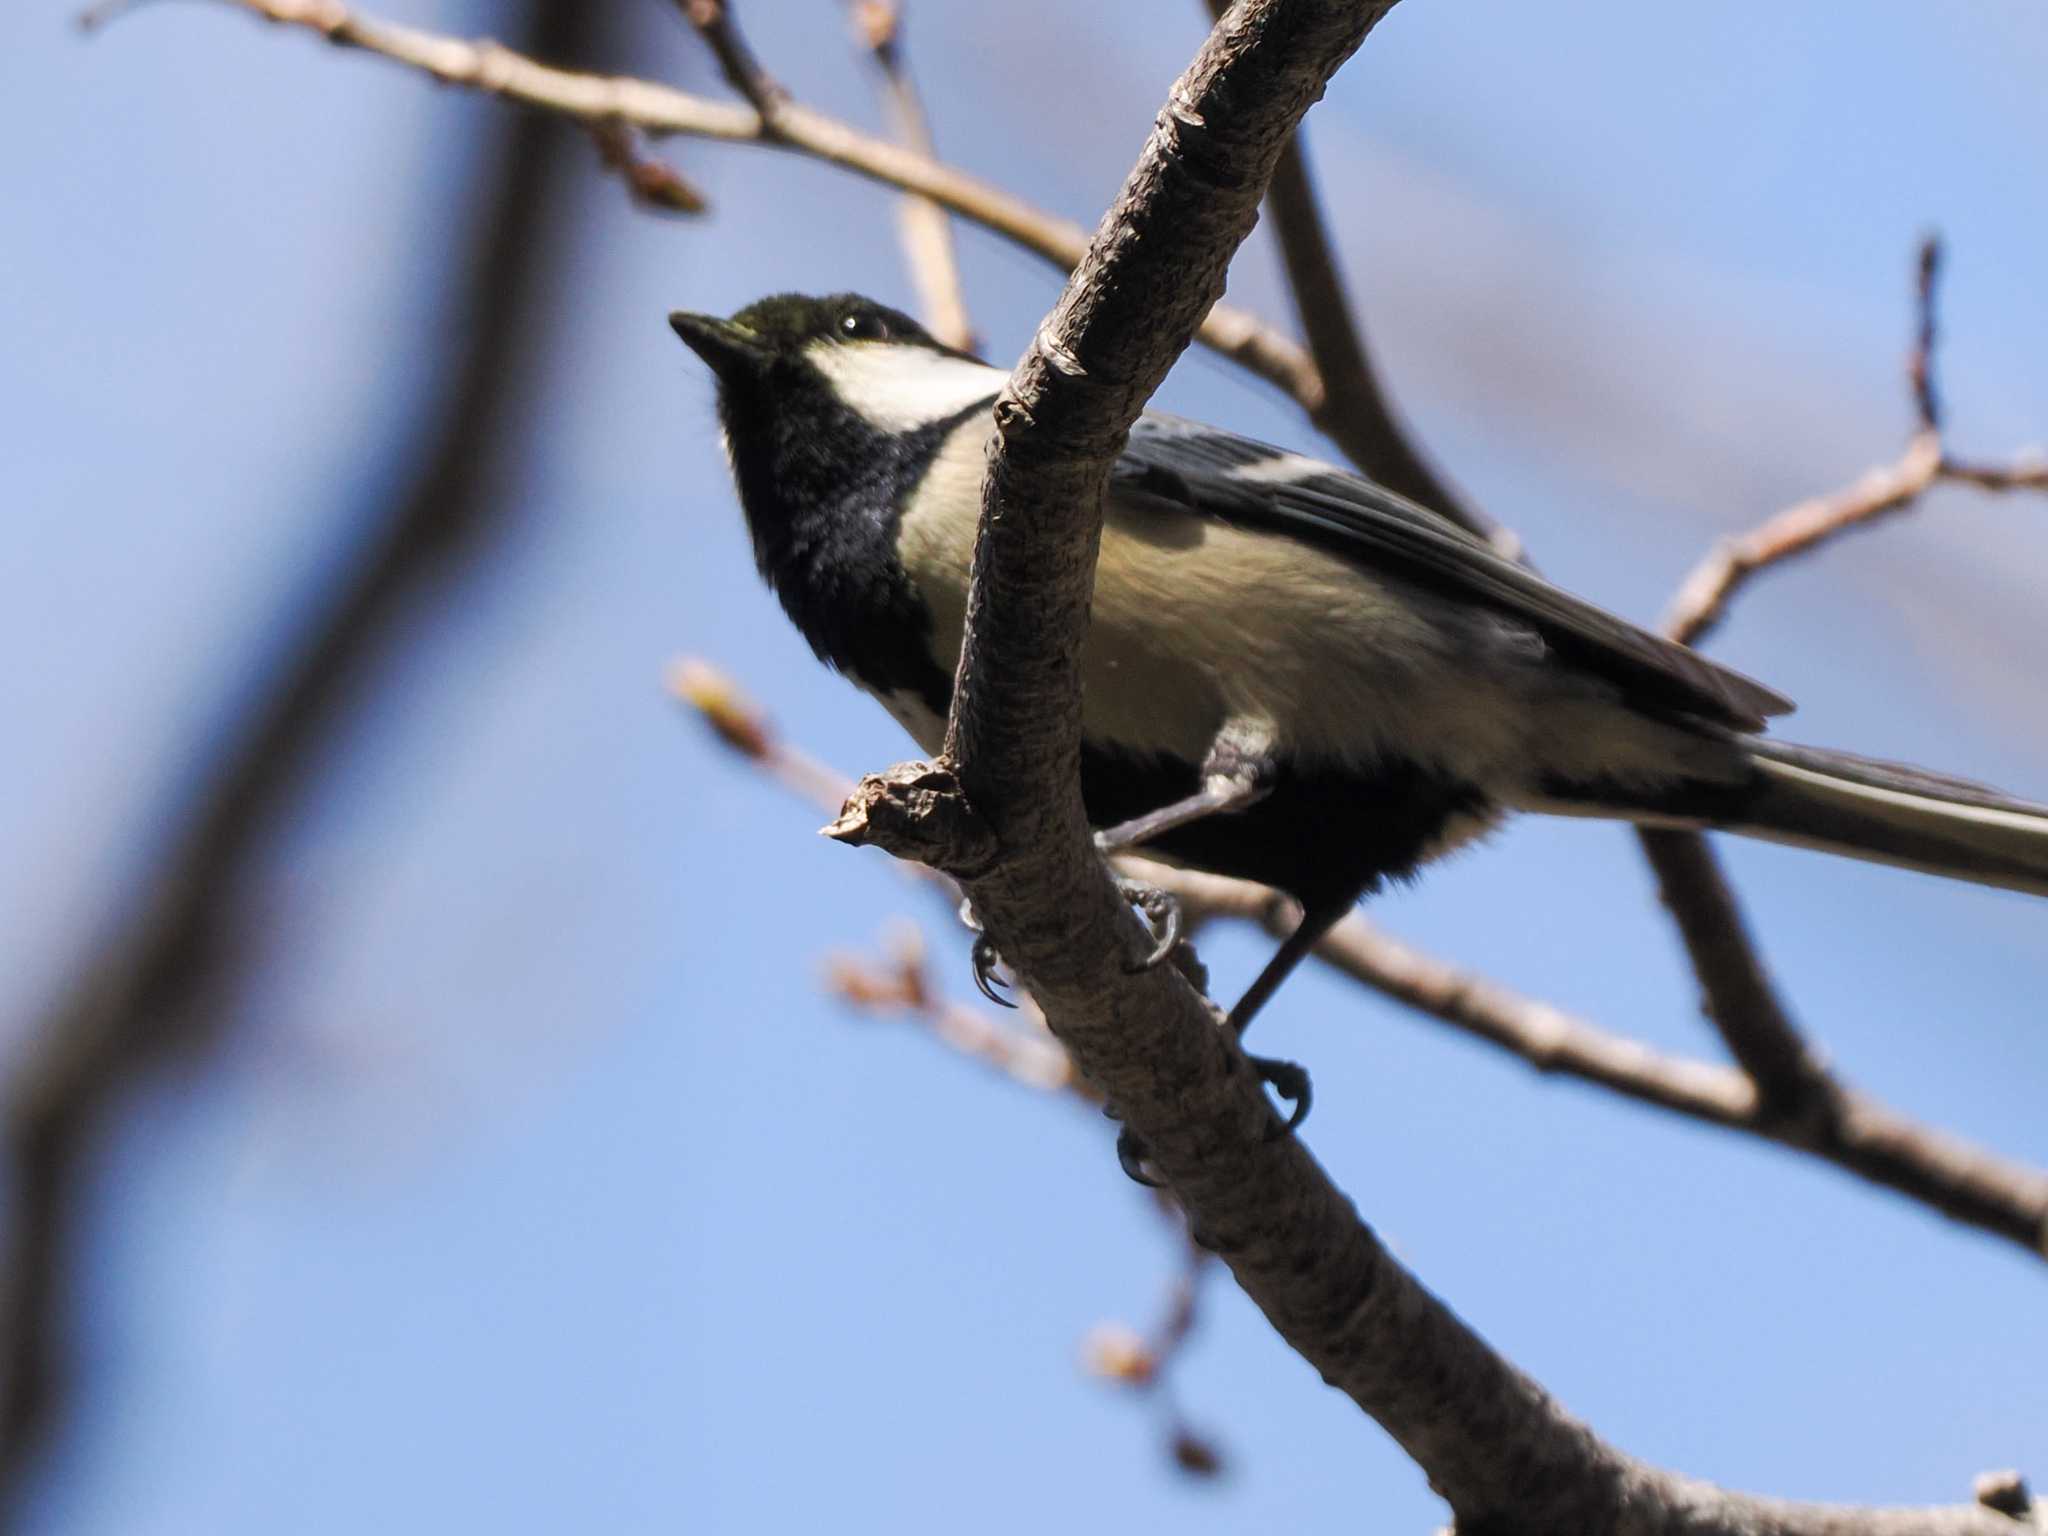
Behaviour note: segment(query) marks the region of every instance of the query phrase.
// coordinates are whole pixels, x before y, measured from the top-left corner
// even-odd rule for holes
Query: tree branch
[[[1127,1120],[1200,1234],[1293,1347],[1380,1422],[1424,1468],[1467,1534],[1621,1532],[2010,1532],[2010,1522],[1975,1506],[1937,1512],[1848,1511],[1751,1499],[1650,1469],[1605,1445],[1479,1339],[1388,1254],[1295,1138],[1284,1137],[1232,1038],[1173,970],[1132,968],[1145,943],[1096,859],[1078,795],[1079,668],[1106,477],[1131,423],[1214,299],[1287,137],[1337,67],[1392,4],[1244,0],[1224,18],[1179,82],[1093,246],[998,399],[964,650],[942,762],[869,777],[832,831],[946,868],[956,876],[1081,1069]]]
[[[1518,1057],[1540,1072],[1576,1079],[1632,1100],[1807,1153],[1973,1227],[2013,1241],[2037,1257],[2048,1257],[2048,1173],[1999,1156],[1845,1087],[1833,1087],[1834,1114],[1798,1120],[1771,1111],[1747,1072],[1660,1052],[1407,945],[1354,913],[1331,930],[1314,952],[1324,964],[1387,997]],[[728,746],[810,804],[836,812],[853,787],[852,781],[777,738],[759,711],[727,678],[700,661],[676,666],[676,692]],[[1178,896],[1191,927],[1214,917],[1256,923],[1277,939],[1293,931],[1300,914],[1292,900],[1269,887],[1125,855],[1116,860],[1121,871]],[[977,1039],[987,1030],[962,1026],[961,1039]],[[918,864],[900,867],[933,875]],[[958,897],[946,881],[948,903]]]
[[[1353,913],[1333,929],[1315,951],[1320,960],[1374,990],[1520,1057],[1541,1072],[1569,1076],[1706,1123],[1762,1137],[1815,1156],[1971,1226],[2011,1240],[2038,1257],[2048,1257],[2048,1173],[2007,1159],[1908,1117],[1880,1102],[1830,1081],[1831,1115],[1791,1118],[1777,1112],[1749,1073],[1658,1052],[1408,946]],[[1256,884],[1129,860],[1130,872],[1181,897],[1190,917],[1221,916],[1255,921],[1277,937],[1292,931],[1299,913],[1283,895]]]
[[[711,100],[643,79],[589,74],[545,65],[489,40],[468,41],[392,23],[331,0],[216,0],[269,21],[311,30],[338,47],[359,50],[426,73],[442,83],[478,91],[587,126],[619,122],[656,137],[681,136],[777,148],[807,155],[887,186],[918,194],[1068,271],[1088,249],[1088,235],[1079,225],[1043,211],[997,187],[907,148],[866,134],[784,96],[771,107],[772,123],[753,107]],[[1204,319],[1197,337],[1202,344],[1288,394],[1319,423],[1327,391],[1307,351],[1245,312],[1219,303]]]

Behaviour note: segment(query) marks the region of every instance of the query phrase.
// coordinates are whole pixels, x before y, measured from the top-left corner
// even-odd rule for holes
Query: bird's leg
[[[1201,788],[1187,797],[1096,833],[1097,849],[1106,855],[1143,845],[1165,833],[1207,817],[1245,809],[1265,796],[1271,789],[1275,771],[1269,759],[1248,754],[1227,738],[1219,740],[1203,765]]]
[[[1306,909],[1300,922],[1229,1013],[1226,1023],[1240,1039],[1252,1018],[1321,939],[1349,910],[1355,897]],[[1269,1085],[1288,1108],[1286,1121],[1271,1131],[1273,1139],[1291,1134],[1305,1120],[1312,1103],[1311,1081],[1304,1067],[1290,1061],[1247,1053],[1247,1059],[1263,1083]],[[1142,1167],[1147,1151],[1142,1140],[1123,1127],[1117,1141],[1118,1162],[1128,1177],[1149,1187],[1158,1184]]]
[[[1355,896],[1306,908],[1299,923],[1232,1009],[1226,1023],[1241,1038],[1253,1017],[1329,930],[1343,917],[1356,900]],[[1283,1131],[1290,1134],[1305,1118],[1311,1106],[1311,1088],[1307,1072],[1294,1062],[1248,1054],[1248,1058],[1261,1077],[1291,1108]]]
[[[1233,1031],[1241,1037],[1254,1017],[1291,973],[1353,905],[1355,898],[1348,898],[1340,902],[1327,902],[1305,909],[1296,929],[1288,936],[1251,985],[1229,1012],[1228,1021]]]
[[[1203,767],[1201,788],[1187,797],[1096,833],[1096,847],[1105,857],[1148,842],[1168,832],[1207,817],[1244,809],[1267,795],[1275,773],[1269,756],[1249,749],[1233,732],[1225,731],[1211,749]],[[1156,941],[1153,949],[1138,963],[1136,969],[1149,969],[1166,960],[1180,937],[1181,917],[1178,899],[1157,887],[1119,875],[1116,883],[1127,901],[1144,911]]]

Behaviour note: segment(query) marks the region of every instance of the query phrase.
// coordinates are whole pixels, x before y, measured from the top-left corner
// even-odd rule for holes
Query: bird
[[[1304,956],[1358,901],[1523,811],[1733,833],[2048,896],[2048,809],[1962,778],[1762,735],[1792,702],[1771,688],[1570,594],[1440,515],[1345,469],[1192,420],[1146,411],[1111,470],[1082,671],[1081,794],[1099,845],[1277,887],[1299,904],[1301,919],[1227,1017],[1240,1034]],[[723,441],[760,574],[819,659],[878,700],[927,754],[940,750],[963,633],[983,471],[1007,372],[937,340],[905,313],[852,294],[767,296],[726,318],[677,310],[669,323],[714,375]],[[1266,1077],[1306,1111],[1306,1080],[1254,1057]]]

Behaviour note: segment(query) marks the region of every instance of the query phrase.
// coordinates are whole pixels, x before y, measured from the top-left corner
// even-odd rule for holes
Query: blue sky
[[[813,662],[754,578],[715,444],[708,383],[661,323],[672,306],[727,310],[774,288],[908,294],[886,199],[818,166],[754,150],[672,145],[716,211],[689,223],[636,214],[594,170],[580,191],[550,375],[495,483],[520,520],[492,569],[420,632],[258,883],[255,966],[221,1055],[136,1097],[96,1174],[84,1281],[83,1398],[26,1522],[47,1533],[907,1529],[1174,1520],[1182,1529],[1428,1530],[1441,1512],[1418,1473],[1213,1276],[1179,1396],[1231,1465],[1213,1485],[1176,1477],[1143,1408],[1080,1374],[1079,1339],[1101,1319],[1148,1320],[1176,1257],[1163,1227],[1115,1167],[1108,1124],[833,1004],[818,981],[827,951],[874,952],[892,913],[926,921],[939,978],[969,996],[963,945],[884,864],[817,840],[818,815],[738,767],[662,696],[664,664],[694,651],[735,672],[796,740],[848,771],[905,755],[891,722]],[[1709,542],[1895,451],[1910,423],[1899,379],[1911,245],[1933,223],[1951,240],[1942,370],[1959,446],[1988,457],[2048,438],[2048,307],[2041,284],[2048,16],[2031,0],[1722,7],[1407,0],[1310,119],[1321,178],[1388,375],[1440,458],[1572,587],[1645,620]],[[0,252],[10,537],[0,642],[13,749],[0,755],[0,986],[11,1059],[36,1008],[122,893],[264,649],[274,646],[428,377],[437,259],[475,130],[500,109],[203,5],[151,7],[87,43],[58,6],[11,6],[0,19],[0,143],[14,231]],[[1782,1495],[1953,1501],[1986,1466],[2048,1465],[2048,1384],[2020,1340],[2048,1336],[2042,1263],[1819,1166],[1554,1082],[1319,975],[1304,977],[1260,1022],[1264,1046],[1314,1068],[1313,1148],[1402,1257],[1505,1351],[1621,1445],[1690,1472]],[[1715,650],[1801,701],[1785,735],[1918,761],[2048,797],[2047,537],[2039,506],[1944,492],[1914,518],[1758,584]],[[1728,847],[1728,857],[1801,1018],[1855,1084],[2012,1155],[2048,1162],[2048,913],[2033,902],[1769,847]],[[1193,1],[991,7],[923,1],[911,45],[948,156],[1086,223],[1113,192],[1200,28]],[[1662,1047],[1711,1054],[1686,973],[1622,831],[1525,822],[1376,908],[1397,933]],[[872,123],[871,89],[830,0],[749,7],[759,50],[808,100]],[[1034,261],[967,232],[967,288],[994,358],[1013,358],[1058,286]],[[1292,408],[1208,358],[1190,356],[1161,402],[1313,451]],[[645,70],[704,84],[682,29],[646,5]],[[1256,236],[1232,278],[1237,301],[1285,317],[1272,255]],[[393,1],[393,15],[490,32],[489,5]],[[1219,934],[1204,949],[1228,991],[1259,963],[1250,937]]]

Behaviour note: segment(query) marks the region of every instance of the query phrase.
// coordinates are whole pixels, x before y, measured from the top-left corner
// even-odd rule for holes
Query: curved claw
[[[1262,1081],[1272,1087],[1283,1101],[1293,1106],[1284,1124],[1271,1133],[1273,1139],[1291,1135],[1307,1117],[1312,1103],[1311,1081],[1308,1072],[1296,1062],[1252,1055],[1248,1059]]]
[[[1116,1150],[1120,1168],[1132,1181],[1148,1188],[1162,1188],[1161,1181],[1153,1178],[1144,1170],[1143,1162],[1147,1152],[1146,1145],[1127,1128],[1123,1128],[1119,1133],[1116,1144]]]
[[[971,962],[973,978],[977,988],[990,1002],[1007,1009],[1015,1009],[1018,1005],[999,990],[1005,985],[994,973],[1001,961],[993,943],[985,933],[978,933],[971,950]]]
[[[1144,956],[1129,966],[1130,971],[1139,972],[1155,968],[1169,957],[1181,939],[1184,927],[1182,906],[1179,898],[1168,892],[1140,881],[1118,876],[1115,882],[1124,899],[1144,914],[1154,939],[1154,947]]]

